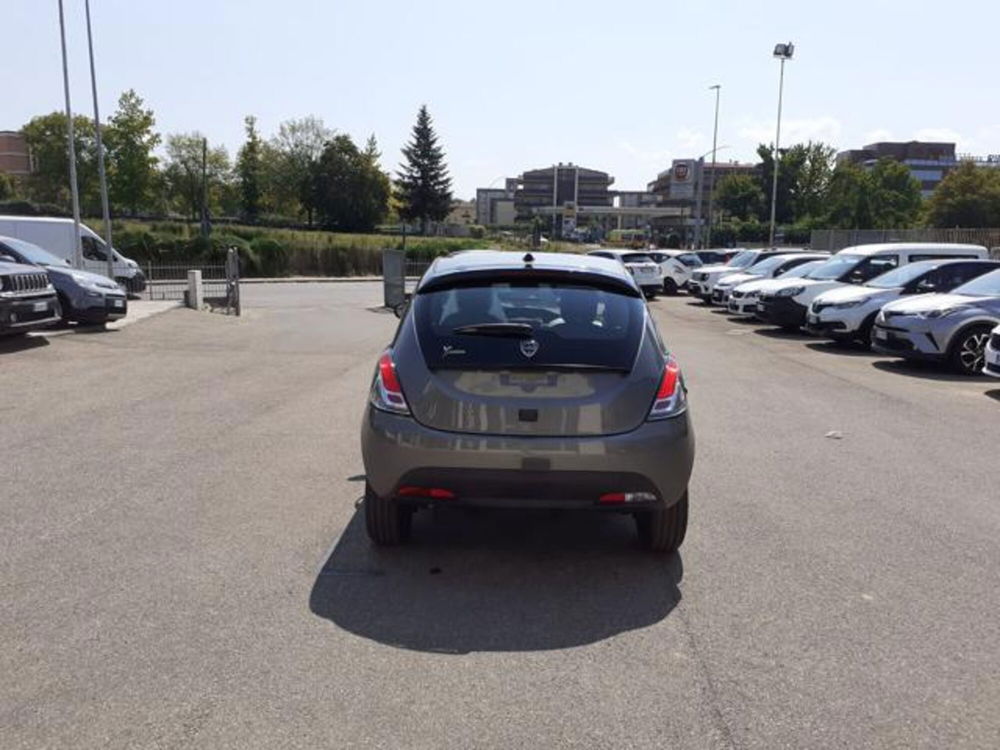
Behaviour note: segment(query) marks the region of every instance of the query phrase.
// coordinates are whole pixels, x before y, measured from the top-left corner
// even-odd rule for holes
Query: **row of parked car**
[[[988,374],[1000,378],[1000,261],[990,259],[988,248],[976,245],[937,243],[889,243],[849,247],[834,254],[787,249],[737,250],[724,263],[706,264],[695,251],[628,252],[600,250],[594,254],[612,253],[628,266],[639,265],[632,273],[649,296],[684,289],[707,304],[725,307],[733,316],[755,318],[787,330],[803,330],[828,340],[857,343],[897,357],[941,363],[964,375]],[[659,287],[654,288],[652,264],[659,270]]]
[[[0,337],[20,335],[61,323],[100,325],[124,317],[128,310],[128,292],[139,292],[145,287],[145,279],[137,264],[113,251],[114,280],[107,275],[107,258],[103,241],[88,227],[80,225],[79,243],[82,250],[81,267],[74,267],[70,260],[76,251],[73,222],[67,219],[35,217],[0,216]]]

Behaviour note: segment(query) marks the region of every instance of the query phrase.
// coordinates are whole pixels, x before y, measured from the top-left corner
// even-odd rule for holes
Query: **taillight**
[[[392,413],[409,415],[410,411],[403,393],[392,356],[391,350],[386,350],[380,357],[371,392],[370,401],[375,408]]]
[[[654,402],[647,418],[651,420],[663,419],[679,415],[686,410],[686,398],[683,380],[678,364],[673,357],[669,356],[666,361]]]

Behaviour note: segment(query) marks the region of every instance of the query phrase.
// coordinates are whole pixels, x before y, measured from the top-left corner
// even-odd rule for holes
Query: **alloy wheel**
[[[967,372],[974,373],[981,371],[985,363],[985,346],[990,334],[984,332],[974,332],[963,340],[960,346],[959,355],[959,360],[962,366]]]

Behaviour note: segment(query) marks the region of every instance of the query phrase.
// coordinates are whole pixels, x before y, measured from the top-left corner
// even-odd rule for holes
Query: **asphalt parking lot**
[[[585,747],[589,748],[1000,747],[1000,467],[997,456],[1000,381],[971,380],[736,322],[683,296],[650,303],[687,376],[699,451],[691,492],[691,528],[680,554],[663,560],[638,552],[628,519],[520,512],[418,516],[412,547],[378,551],[369,545],[355,504],[363,489],[357,431],[374,361],[394,330],[395,317],[379,309],[379,284],[248,285],[243,319],[179,309],[106,334],[0,343],[0,412],[4,471],[0,477],[0,722],[4,747]]]

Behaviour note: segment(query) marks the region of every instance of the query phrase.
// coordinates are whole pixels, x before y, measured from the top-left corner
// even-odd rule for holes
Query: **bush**
[[[272,277],[287,275],[289,271],[288,262],[289,257],[285,246],[274,239],[267,237],[258,237],[250,242],[250,251],[256,259],[261,275]]]

